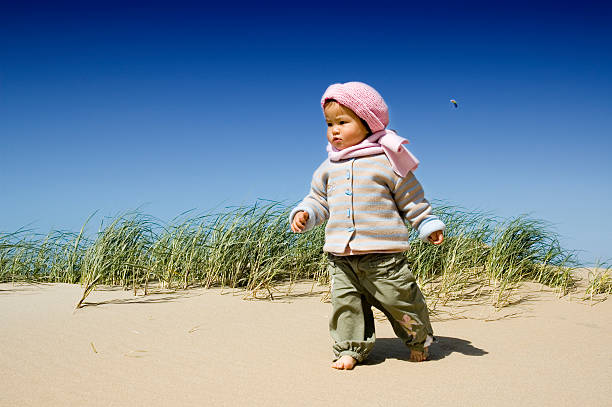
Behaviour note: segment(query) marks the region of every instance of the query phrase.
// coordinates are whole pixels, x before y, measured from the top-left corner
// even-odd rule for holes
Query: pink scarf
[[[418,167],[419,161],[412,153],[401,145],[408,144],[408,140],[403,138],[398,135],[392,130],[384,129],[369,136],[360,143],[342,150],[338,150],[329,143],[327,144],[328,158],[332,161],[337,161],[348,158],[353,158],[385,153],[389,160],[395,173],[403,177],[409,172],[414,170]]]

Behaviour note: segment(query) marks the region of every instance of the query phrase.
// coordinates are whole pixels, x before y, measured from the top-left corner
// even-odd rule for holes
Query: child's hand
[[[291,230],[295,233],[299,233],[303,231],[309,218],[309,216],[308,212],[303,211],[299,211],[294,217],[291,226]]]
[[[442,243],[444,239],[443,232],[442,230],[438,230],[433,232],[429,235],[428,240],[432,243],[436,245],[438,245]]]

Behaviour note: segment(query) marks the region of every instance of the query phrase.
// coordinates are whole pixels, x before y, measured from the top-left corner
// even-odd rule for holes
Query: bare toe
[[[332,367],[336,369],[343,370],[352,370],[356,364],[358,362],[354,358],[348,355],[344,355],[339,359],[332,364]]]
[[[428,356],[428,348],[425,348],[423,352],[412,349],[410,353],[410,361],[413,362],[421,362],[426,360]]]

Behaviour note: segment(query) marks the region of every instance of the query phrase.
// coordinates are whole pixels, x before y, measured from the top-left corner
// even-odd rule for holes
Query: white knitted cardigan
[[[436,216],[431,214],[432,208],[424,196],[424,191],[412,171],[402,177],[395,173],[386,154],[375,155],[336,161],[326,160],[318,167],[313,176],[310,192],[298,206],[291,211],[290,222],[298,211],[308,211],[309,217],[304,232],[328,220],[325,231],[325,242],[323,250],[335,254],[346,254],[347,250],[352,253],[399,252],[408,250],[409,231],[406,224],[418,229],[419,236],[424,242],[433,231],[444,230],[445,224]]]

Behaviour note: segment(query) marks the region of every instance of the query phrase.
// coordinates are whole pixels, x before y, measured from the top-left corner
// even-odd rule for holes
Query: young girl
[[[371,306],[378,308],[387,316],[397,336],[402,339],[411,350],[410,361],[424,361],[427,357],[427,350],[434,337],[425,300],[406,262],[403,252],[409,249],[406,222],[418,230],[420,239],[436,244],[442,243],[444,224],[434,215],[421,187],[412,172],[418,165],[418,160],[402,145],[409,142],[386,128],[389,122],[387,106],[378,92],[364,83],[349,82],[342,84],[333,84],[325,92],[321,101],[327,125],[328,157],[314,173],[309,194],[290,214],[291,230],[296,233],[304,232],[327,220],[324,249],[328,254],[333,309],[329,324],[335,358],[332,367],[339,369],[351,369],[366,358],[374,346],[375,337],[374,320]]]

